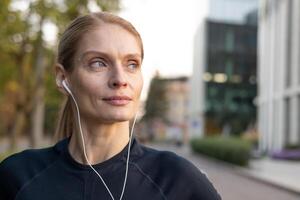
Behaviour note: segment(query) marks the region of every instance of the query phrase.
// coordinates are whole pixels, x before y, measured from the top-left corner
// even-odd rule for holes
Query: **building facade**
[[[254,104],[254,100],[257,94],[257,82],[256,73],[257,65],[256,61],[257,47],[257,0],[212,0],[210,3],[210,12],[208,17],[199,27],[195,35],[194,44],[194,63],[193,74],[190,81],[191,87],[189,117],[189,130],[192,136],[202,136],[205,134],[223,133],[224,134],[239,134],[246,129],[250,124],[254,124],[256,120],[256,107]]]
[[[157,76],[152,80],[149,90],[149,94],[146,103],[145,121],[148,121],[149,128],[153,130],[153,136],[158,139],[163,139],[180,140],[180,142],[187,142],[189,138],[187,131],[187,122],[189,98],[188,99],[189,90],[188,77],[164,78]]]
[[[300,52],[300,0],[261,0],[259,11],[259,59],[258,63],[259,67],[259,71],[258,110],[258,121],[260,137],[260,150],[269,152],[282,149],[289,145],[300,144]]]
[[[251,123],[254,124],[256,120],[256,107],[254,104],[254,99],[257,95],[256,78],[256,45],[257,27],[250,25],[228,24],[227,23],[215,22],[207,20],[204,29],[205,53],[201,60],[204,60],[202,74],[197,75],[203,78],[200,84],[202,89],[201,98],[203,98],[201,108],[203,120],[202,121],[204,132],[208,134],[222,133],[229,134],[238,134],[243,132]]]

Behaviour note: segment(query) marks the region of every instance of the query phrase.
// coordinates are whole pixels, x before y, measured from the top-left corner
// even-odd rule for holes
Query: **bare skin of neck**
[[[111,124],[94,124],[82,122],[82,129],[85,142],[87,156],[89,161],[92,165],[100,163],[109,159],[117,154],[128,144],[129,140],[129,120],[124,122],[119,122]],[[71,137],[68,148],[71,155],[76,161],[82,164],[88,164],[86,160],[83,152],[83,148],[82,141],[79,129]]]

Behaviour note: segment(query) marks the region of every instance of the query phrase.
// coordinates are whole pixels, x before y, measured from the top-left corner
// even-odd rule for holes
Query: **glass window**
[[[232,30],[228,29],[226,32],[225,39],[225,50],[228,52],[233,52],[234,48],[234,34]]]

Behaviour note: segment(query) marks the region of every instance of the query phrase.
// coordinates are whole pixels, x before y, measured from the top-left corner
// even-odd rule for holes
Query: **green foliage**
[[[8,157],[14,153],[16,152],[8,151],[7,152],[1,153],[0,156],[0,162],[4,160],[4,159]]]
[[[54,78],[53,67],[56,51],[56,42],[49,44],[44,40],[44,31],[42,28],[47,22],[57,27],[59,35],[65,29],[68,23],[78,16],[89,12],[88,4],[89,0],[72,0],[50,1],[43,0],[27,1],[28,5],[28,9],[24,10],[14,9],[11,5],[19,1],[17,0],[2,0],[0,3],[0,21],[1,25],[0,32],[0,60],[1,64],[0,69],[0,122],[7,121],[0,124],[0,134],[6,134],[13,135],[8,131],[17,130],[23,134],[25,133],[24,126],[18,125],[23,123],[17,123],[18,115],[26,116],[26,126],[31,126],[30,120],[30,116],[34,109],[35,104],[34,99],[38,87],[44,87],[46,92],[45,97],[46,108],[45,126],[47,133],[53,132],[54,126],[62,97],[57,90]],[[119,0],[95,0],[96,4],[104,11],[119,11]]]
[[[100,6],[103,11],[118,11],[120,8],[119,4],[119,0],[96,0],[96,3]]]
[[[220,137],[214,136],[216,137],[210,137],[198,139],[195,139],[191,140],[191,146],[193,150],[194,151],[198,153],[204,154],[208,156],[216,158],[227,162],[242,166],[246,166],[250,157],[251,145],[250,143],[244,140],[237,138],[228,138]]]
[[[164,119],[165,114],[168,107],[166,99],[166,94],[164,80],[159,78],[160,77],[154,77],[151,81],[149,90],[148,97],[146,101],[145,110],[146,111],[144,117],[145,120],[156,118],[160,118]]]
[[[285,149],[290,150],[300,149],[300,144],[298,143],[294,144],[289,144],[285,146]]]

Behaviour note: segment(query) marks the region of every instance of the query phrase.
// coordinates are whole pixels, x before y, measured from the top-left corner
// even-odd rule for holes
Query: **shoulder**
[[[146,146],[142,146],[144,152],[143,157],[146,160],[150,160],[147,162],[150,162],[154,164],[160,168],[161,169],[165,169],[169,171],[167,172],[173,173],[177,173],[184,174],[196,172],[198,173],[201,172],[196,166],[185,158],[173,152],[164,150],[158,150],[151,147]]]
[[[221,199],[219,195],[213,185],[207,177],[206,174],[199,169],[191,162],[185,158],[173,152],[157,150],[151,147],[143,146],[144,154],[143,156],[147,166],[143,168],[148,171],[151,177],[157,180],[157,184],[161,185],[164,191],[174,191],[175,192],[166,195],[173,199],[178,199],[179,195],[182,199],[204,199],[219,200]],[[167,185],[172,185],[172,189],[169,190]],[[178,191],[181,191],[180,195]],[[177,195],[176,197],[172,195]],[[185,187],[188,186],[188,189]]]
[[[67,141],[68,140],[64,139],[55,144],[55,145],[49,147],[37,149],[28,149],[12,155],[8,157],[1,162],[0,163],[0,172],[8,170],[17,172],[30,171],[33,173],[42,169],[48,166],[56,160],[58,159],[60,154],[62,153]]]
[[[12,155],[3,160],[0,164],[0,195],[1,197],[5,196],[5,199],[13,199],[13,198],[21,188],[37,174],[48,166],[56,159],[55,152],[51,146],[49,148],[25,150],[21,152]]]
[[[22,151],[23,152],[16,153],[10,156],[3,160],[0,164],[0,172],[3,170],[15,170],[20,171],[28,169],[33,169],[42,168],[43,166],[47,166],[52,160],[56,158],[55,153],[52,146],[47,148],[39,149],[30,149]]]

